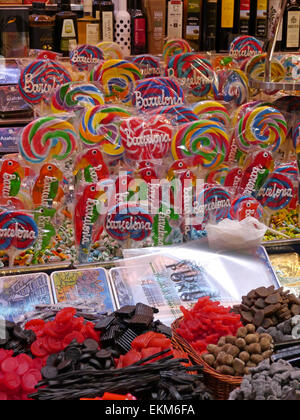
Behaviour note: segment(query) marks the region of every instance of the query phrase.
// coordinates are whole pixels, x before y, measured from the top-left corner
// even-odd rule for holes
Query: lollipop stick
[[[272,229],[273,228],[268,228],[268,230],[269,232],[274,234],[275,235],[281,236],[287,239],[292,239],[289,236],[279,231]]]

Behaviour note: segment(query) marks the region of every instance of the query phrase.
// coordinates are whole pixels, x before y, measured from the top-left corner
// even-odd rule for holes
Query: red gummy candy
[[[31,346],[31,353],[36,357],[44,357],[48,355],[48,352],[43,345],[43,341],[41,339],[37,339]]]
[[[6,359],[1,363],[1,369],[3,373],[11,373],[16,371],[18,367],[18,361],[14,358],[11,357]]]
[[[69,334],[64,338],[63,343],[64,347],[66,347],[74,340],[81,344],[85,341],[85,337],[79,332],[75,331]]]
[[[5,374],[3,381],[4,384],[7,390],[11,392],[17,392],[19,389],[21,385],[21,381],[19,375],[13,372],[12,372]]]
[[[33,369],[28,372],[22,377],[21,382],[22,388],[25,393],[30,393],[34,391],[37,384],[42,378],[41,373],[38,371]]]

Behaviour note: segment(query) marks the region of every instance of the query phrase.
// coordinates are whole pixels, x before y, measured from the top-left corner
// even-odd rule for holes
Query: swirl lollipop
[[[224,185],[225,183],[226,178],[230,170],[228,166],[223,164],[223,165],[216,169],[211,171],[206,175],[205,180],[208,184],[217,184]]]
[[[259,40],[254,37],[250,36],[239,36],[233,40],[230,46],[230,55],[238,61],[242,61],[248,58],[252,58],[252,57],[262,53],[263,52],[262,48],[262,44]]]
[[[99,145],[103,153],[109,157],[115,159],[120,157],[124,154],[125,150],[122,144],[119,129],[122,120],[129,118],[131,115],[128,111],[122,108],[113,106],[111,107],[107,106],[105,107],[97,106],[86,111],[81,120],[79,129],[81,142],[89,146]]]
[[[230,125],[230,116],[225,106],[219,102],[215,101],[211,101],[203,101],[198,103],[193,106],[193,110],[196,115],[201,119],[211,120],[221,124],[228,129]]]
[[[259,54],[248,61],[246,68],[246,73],[248,77],[252,79],[257,80],[263,81],[265,77],[266,54]],[[271,65],[271,82],[279,82],[283,80],[285,76],[285,69],[278,59],[273,59]]]
[[[49,98],[54,89],[63,84],[70,82],[72,80],[70,75],[66,69],[56,61],[48,60],[36,60],[29,64],[21,73],[19,83],[19,90],[22,97],[28,102],[35,105],[38,104],[44,100]]]
[[[76,67],[80,71],[88,71],[90,68],[95,66],[105,59],[102,51],[99,47],[92,45],[86,45],[82,45],[76,48],[71,52],[70,57],[70,61],[72,65]]]
[[[132,103],[138,110],[143,112],[149,109],[154,108],[158,108],[164,106],[182,106],[184,103],[184,93],[182,89],[177,82],[166,77],[162,77],[158,78],[150,78],[139,81],[133,95]]]
[[[128,61],[122,60],[108,60],[101,65],[100,73],[94,72],[92,76],[94,81],[99,81],[103,88],[106,102],[119,102],[130,105],[132,101],[132,95],[138,80],[142,79],[142,75],[138,67]]]
[[[90,107],[99,105],[103,105],[105,103],[103,94],[93,83],[72,82],[64,85],[59,88],[53,96],[51,102],[51,108],[54,113],[65,112],[70,112],[75,111],[84,107]]]
[[[72,156],[77,147],[77,135],[74,126],[66,121],[58,118],[50,117],[43,117],[32,122],[25,127],[23,131],[20,143],[20,152],[25,161],[31,164],[42,164],[51,160],[63,161]]]
[[[174,56],[183,53],[187,53],[192,52],[192,48],[188,42],[182,39],[174,39],[166,42],[163,49],[163,58],[166,64],[168,64],[169,59]]]
[[[217,79],[214,83],[213,86],[215,97],[215,99],[220,100],[227,102],[234,102],[238,106],[248,102],[249,92],[248,79],[244,72],[235,69],[233,70],[229,70],[219,71],[217,74]]]
[[[197,157],[204,168],[214,169],[221,165],[226,158],[229,150],[229,140],[228,135],[224,127],[212,121],[206,120],[202,120],[197,122],[185,125],[181,127],[173,138],[172,143],[172,153],[174,160],[180,160],[193,157]]]
[[[31,216],[25,213],[18,211],[8,211],[0,214],[0,250],[8,252],[9,250],[13,251],[10,254],[10,260],[9,265],[12,266],[14,262],[16,251],[23,251],[33,246],[37,239],[38,235],[38,229],[37,225],[34,220]]]
[[[145,240],[152,232],[153,221],[152,217],[136,204],[132,203],[120,203],[109,211],[106,218],[105,225],[106,231],[112,238],[123,242],[129,239],[139,242]]]
[[[297,182],[299,174],[299,172],[296,161],[293,163],[285,163],[281,164],[276,168],[274,172],[277,173],[279,173],[291,178],[293,181]]]
[[[197,115],[190,108],[183,106],[166,106],[164,107],[163,107],[151,110],[151,114],[155,114],[164,115],[171,121],[173,125],[183,124],[191,122],[198,121],[199,119]]]
[[[300,57],[296,55],[287,55],[289,56],[284,56],[281,60],[281,62],[286,72],[286,76],[285,79],[289,81],[299,82],[300,78]]]
[[[234,220],[238,220],[240,221],[245,219],[248,217],[253,217],[259,220],[263,217],[263,208],[261,205],[254,197],[245,195],[241,195],[234,199],[230,211],[230,217]]]
[[[147,55],[141,55],[137,56],[132,59],[132,63],[136,65],[140,70],[144,78],[155,77],[161,76],[161,64],[159,60],[155,57],[151,55],[145,54]]]
[[[282,174],[278,173],[277,174],[273,173],[261,189],[258,194],[257,198],[262,205],[273,211],[278,211],[288,207],[292,203],[297,192],[294,184],[292,180],[288,177]]]
[[[116,59],[120,59],[120,60],[124,59],[124,55],[120,47],[117,43],[105,41],[104,41],[102,42],[101,42],[97,45],[101,50],[104,56],[104,59],[107,60]]]
[[[263,106],[264,107],[259,107],[250,111],[243,116],[236,127],[235,133],[235,137],[238,146],[243,152],[247,152],[254,147],[268,148],[276,152],[283,144],[286,140],[287,132],[287,124],[283,115],[277,110],[271,107]]]
[[[198,196],[195,204],[195,208],[197,216],[203,218],[202,224],[206,224],[210,221],[213,221],[217,223],[229,217],[230,213],[231,203],[231,194],[225,189],[221,187],[217,186],[213,186],[206,184],[202,192]]]
[[[170,58],[166,70],[166,76],[177,79],[182,87],[186,88],[193,96],[201,98],[207,96],[211,89],[215,74],[210,61],[206,58],[198,54],[192,53],[182,53],[184,54],[179,54]]]

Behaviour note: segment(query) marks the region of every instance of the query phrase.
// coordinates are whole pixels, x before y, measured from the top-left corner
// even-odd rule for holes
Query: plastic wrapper
[[[208,248],[206,241],[194,241],[193,243],[176,246],[149,248],[141,250],[133,249],[124,251],[125,260],[118,262],[117,267],[110,270],[110,274],[114,292],[117,298],[118,305],[130,305],[136,302],[142,302],[159,309],[159,317],[161,321],[169,325],[181,316],[180,305],[189,308],[201,297],[208,296],[213,300],[220,301],[225,307],[240,302],[242,297],[249,292],[249,284],[268,287],[274,285],[277,289],[278,285],[276,277],[271,267],[265,250],[261,247],[257,250],[246,252],[230,252],[216,253]]]
[[[181,39],[172,39],[167,41],[164,45],[163,50],[163,58],[166,64],[168,64],[169,60],[174,56],[184,53],[191,53],[192,49],[190,45],[187,40]]]
[[[118,59],[123,59],[125,58],[123,52],[121,48],[117,43],[113,42],[106,41],[102,41],[97,45],[101,50],[104,56],[105,60]]]
[[[148,110],[159,108],[165,106],[180,106],[184,105],[185,101],[184,91],[183,90],[177,81],[171,79],[166,77],[159,77],[157,78],[151,78],[145,79],[137,83],[136,89],[134,90],[132,98],[132,103],[138,112],[148,112]]]
[[[216,225],[214,224],[210,224],[206,226],[208,241],[211,249],[218,251],[231,250],[238,250],[258,247],[261,243],[268,227],[261,223],[255,218],[249,217],[240,221],[226,219]]]
[[[207,101],[200,101],[192,106],[193,112],[197,115],[199,119],[210,120],[218,123],[223,125],[229,131],[231,123],[230,113],[224,104],[219,101],[205,100]]]
[[[233,58],[239,62],[241,62],[247,59],[262,53],[263,51],[263,43],[255,37],[245,35],[241,36],[235,38],[230,45],[229,53]]]
[[[90,108],[94,106],[99,106],[105,104],[104,95],[98,83],[84,82],[70,82],[59,87],[51,97],[51,111],[54,113],[58,113],[75,112],[84,108]]]
[[[207,98],[211,90],[216,77],[215,73],[209,59],[200,54],[192,53],[182,53],[184,54],[179,54],[170,58],[166,70],[166,76],[177,81],[185,92],[188,99]]]
[[[79,127],[79,133],[82,146],[92,148],[99,147],[103,155],[108,161],[113,162],[123,158],[125,153],[125,149],[122,143],[120,131],[120,127],[121,123],[132,117],[133,113],[132,109],[121,106],[96,106],[86,110],[81,117]]]
[[[240,106],[248,102],[250,97],[250,94],[248,78],[245,73],[241,70],[235,69],[229,70],[222,70],[218,72],[214,81],[213,86],[214,96],[216,100],[224,101],[230,104],[234,107]]]
[[[136,87],[138,81],[142,79],[142,75],[138,67],[129,61],[113,59],[104,62],[93,69],[90,75],[90,80],[98,82],[101,84],[104,94],[106,103],[122,104],[126,106],[131,106],[133,99],[133,93]]]
[[[76,69],[81,72],[89,72],[96,66],[100,64],[104,60],[104,56],[102,50],[98,47],[93,45],[85,44],[86,45],[81,45],[71,51],[70,56],[70,61],[72,66],[75,66]]]
[[[57,86],[66,83],[71,82],[72,78],[67,69],[57,61],[51,60],[41,60],[35,60],[26,65],[21,72],[19,83],[19,91],[23,98],[31,105],[38,105],[44,103],[54,91]]]
[[[197,122],[191,123],[180,126],[173,138],[172,143],[172,155],[174,160],[180,160],[190,158],[194,158],[204,169],[214,169],[221,165],[226,159],[229,152],[229,136],[225,127],[211,120],[200,120]]]
[[[147,54],[143,54],[145,55],[140,55],[132,58],[132,63],[136,65],[139,68],[143,78],[157,77],[161,76],[163,71],[162,66],[160,59],[154,56]]]

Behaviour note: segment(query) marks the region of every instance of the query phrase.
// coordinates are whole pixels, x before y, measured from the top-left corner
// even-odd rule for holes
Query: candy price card
[[[81,301],[85,301],[91,305],[96,305],[97,312],[113,312],[115,308],[114,300],[111,291],[106,270],[101,268],[97,268],[95,269],[88,269],[54,272],[51,276],[51,281],[55,303]]]
[[[47,305],[53,303],[49,277],[44,273],[34,273],[30,274],[0,278],[0,316],[7,320],[15,322],[21,321],[24,314],[34,310],[35,306],[43,304]]]
[[[158,252],[130,258],[121,262],[122,266],[109,270],[115,295],[118,299],[118,306],[129,305],[141,302],[159,309],[159,319],[168,325],[181,316],[180,306],[190,307],[202,297],[208,296],[212,299],[219,301],[225,306],[230,306],[239,302],[243,295],[247,294],[253,287],[257,287],[262,284],[268,287],[272,285],[278,286],[277,279],[269,264],[264,248],[260,248],[258,255],[230,254],[215,254],[206,249],[197,248],[192,245],[188,247],[182,246],[165,248]],[[243,278],[239,275],[243,271]]]

